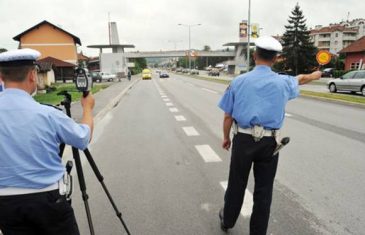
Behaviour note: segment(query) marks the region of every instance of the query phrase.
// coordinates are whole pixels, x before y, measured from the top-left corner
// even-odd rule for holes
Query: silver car
[[[334,93],[338,91],[350,91],[353,93],[357,92],[361,92],[364,97],[365,95],[365,70],[358,70],[356,71],[352,71],[345,74],[341,77],[337,79],[332,79],[327,82],[328,88],[331,93]]]

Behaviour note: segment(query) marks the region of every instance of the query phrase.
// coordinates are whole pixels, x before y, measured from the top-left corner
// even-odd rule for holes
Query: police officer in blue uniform
[[[226,231],[234,226],[239,215],[243,203],[244,195],[251,167],[253,167],[254,178],[255,182],[253,197],[254,203],[250,221],[250,235],[266,235],[272,198],[273,184],[278,162],[278,154],[273,155],[285,116],[285,107],[288,101],[299,96],[299,85],[321,78],[321,72],[317,71],[310,74],[296,76],[280,75],[272,71],[271,67],[275,62],[277,55],[282,49],[281,45],[275,38],[263,36],[256,40],[256,49],[254,56],[256,66],[253,70],[234,79],[225,92],[219,103],[219,107],[225,112],[223,124],[223,132],[224,136],[222,147],[227,150],[231,148],[230,129],[234,129],[228,185],[224,199],[224,206],[219,212],[222,231]]]
[[[65,169],[59,156],[59,144],[64,143],[82,149],[86,148],[91,138],[93,129],[93,115],[94,99],[91,94],[82,99],[83,113],[81,124],[76,123],[62,112],[54,108],[37,103],[31,96],[36,90],[37,84],[37,71],[36,60],[40,57],[40,52],[30,49],[22,49],[0,53],[0,73],[7,89],[0,93],[0,121],[2,128],[0,128],[0,230],[6,235],[78,235],[79,232],[72,206],[66,201],[63,180]]]

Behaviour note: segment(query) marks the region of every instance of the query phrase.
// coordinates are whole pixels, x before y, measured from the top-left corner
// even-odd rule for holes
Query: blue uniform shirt
[[[270,67],[261,65],[259,65],[249,72],[239,76],[233,80],[220,101],[218,106],[226,113],[233,117],[241,128],[248,128],[257,125],[263,126],[266,129],[279,129],[282,127],[285,114],[285,107],[288,100],[295,98],[299,95],[299,87],[298,80],[294,77],[286,75],[280,75],[272,71]]]
[[[62,112],[54,108],[37,103],[30,95],[22,90],[9,88],[0,93],[0,188],[9,187],[32,188],[43,188],[55,183],[62,177],[65,169],[59,156],[59,144],[64,143],[80,149],[86,149],[90,138],[90,128],[84,124],[78,124]]]

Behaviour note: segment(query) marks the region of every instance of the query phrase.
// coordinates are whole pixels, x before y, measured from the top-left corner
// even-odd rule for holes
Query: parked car
[[[191,69],[193,70],[190,70],[190,74],[192,75],[196,74],[199,75],[199,70],[195,69]]]
[[[148,79],[152,79],[152,73],[150,69],[143,69],[142,74],[142,80]]]
[[[182,72],[183,69],[180,67],[176,69],[176,72]]]
[[[214,68],[208,72],[208,75],[211,76],[219,76],[220,74],[219,70],[215,68]]]
[[[102,80],[102,78],[99,72],[90,72],[90,74],[92,78],[93,82],[98,82],[99,84]]]
[[[165,71],[161,71],[159,77],[162,78],[169,78],[169,74]]]
[[[322,72],[322,77],[333,77],[334,74],[333,73],[335,69],[333,68],[325,68]]]
[[[116,75],[114,74],[112,74],[104,72],[100,72],[100,73],[102,80],[102,81],[106,81],[110,82],[114,80],[116,77]]]
[[[355,71],[351,71],[336,79],[332,79],[327,82],[328,88],[331,93],[334,93],[338,91],[350,91],[353,93],[357,92],[361,92],[364,97],[365,95],[365,70],[359,70]]]
[[[189,69],[184,69],[183,68],[182,73],[189,73]]]

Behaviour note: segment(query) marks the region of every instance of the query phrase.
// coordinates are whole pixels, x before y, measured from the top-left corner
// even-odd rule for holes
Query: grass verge
[[[353,103],[361,104],[365,105],[365,99],[364,97],[347,94],[339,94],[327,93],[317,92],[311,91],[301,90],[301,95],[306,96],[312,97],[321,98],[329,100],[335,100]]]
[[[227,84],[227,85],[230,84],[231,81],[225,80],[214,78],[205,77],[194,75],[186,75],[188,76],[196,79],[209,81],[218,83]]]
[[[350,103],[361,104],[365,105],[365,99],[364,97],[347,94],[340,94],[326,93],[310,91],[305,90],[301,90],[300,94],[304,96],[320,98],[326,100],[330,100],[341,101]],[[196,79],[203,80],[220,83],[229,85],[230,81],[213,78],[204,77],[193,75],[188,76]],[[310,83],[310,84],[314,83],[316,85],[324,85],[324,83],[315,81]]]
[[[37,94],[34,98],[36,101],[42,103],[55,105],[60,103],[64,98],[63,96],[58,96],[57,93],[58,93],[65,90],[69,92],[71,94],[73,102],[77,101],[81,99],[82,93],[78,91],[73,83],[71,84],[56,84],[51,87],[55,88],[51,91],[47,93],[41,94]],[[95,85],[95,83],[92,89],[92,93],[94,94],[103,89],[107,88],[110,85],[103,84],[99,84]]]

